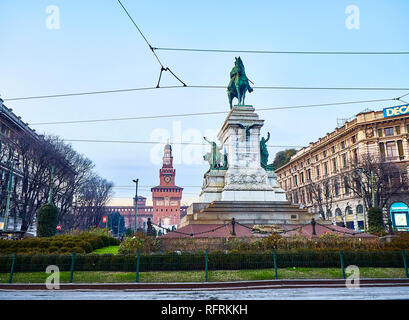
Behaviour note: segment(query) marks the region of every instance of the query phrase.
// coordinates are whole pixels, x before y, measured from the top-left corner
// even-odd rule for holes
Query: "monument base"
[[[223,201],[281,201],[286,201],[285,196],[280,199],[278,199],[275,193],[269,190],[268,191],[256,190],[258,191],[250,190],[225,190],[227,191],[223,191],[221,199]]]
[[[182,218],[179,228],[189,225],[198,224],[223,224],[230,223],[233,217],[238,223],[249,225],[271,225],[294,224],[309,224],[313,217],[318,218],[316,213],[310,213],[305,209],[300,209],[299,206],[290,204],[288,201],[238,201],[214,201],[210,203],[194,203],[188,208],[187,215]]]
[[[199,198],[199,203],[194,203],[188,208],[186,216],[182,218],[179,228],[184,227],[189,229],[188,225],[199,225],[198,227],[230,223],[233,218],[239,223],[249,225],[259,225],[309,224],[315,215],[310,213],[305,209],[300,209],[298,205],[292,205],[286,200],[285,191],[278,186],[276,174],[270,167],[265,168],[261,166],[260,156],[262,148],[268,139],[263,141],[263,146],[260,140],[260,131],[264,123],[255,112],[254,107],[249,105],[234,105],[226,118],[218,135],[221,146],[217,147],[216,142],[212,142],[212,152],[207,158],[212,159],[216,150],[223,150],[224,161],[222,167],[215,167],[216,163],[210,163],[211,167],[204,175],[202,189]]]

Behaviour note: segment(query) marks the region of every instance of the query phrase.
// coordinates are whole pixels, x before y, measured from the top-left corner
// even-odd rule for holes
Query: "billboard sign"
[[[391,117],[396,116],[405,115],[409,114],[409,104],[405,104],[407,105],[403,105],[397,106],[384,108],[383,111],[384,117]]]
[[[401,202],[396,202],[391,205],[390,210],[390,216],[392,223],[392,227],[397,230],[400,231],[408,231],[409,229],[409,208],[405,203]]]

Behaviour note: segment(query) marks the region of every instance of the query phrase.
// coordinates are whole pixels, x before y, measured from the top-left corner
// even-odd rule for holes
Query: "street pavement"
[[[118,290],[110,291],[85,291],[87,290],[75,291],[43,290],[28,291],[0,290],[0,300],[377,300],[402,299],[409,300],[409,287],[363,287],[350,289],[346,288],[307,288],[285,289],[243,290],[188,291],[122,291]]]

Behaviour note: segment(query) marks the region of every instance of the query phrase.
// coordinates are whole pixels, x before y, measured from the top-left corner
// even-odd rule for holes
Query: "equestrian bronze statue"
[[[249,80],[246,75],[244,66],[242,61],[240,57],[235,57],[235,65],[230,73],[230,81],[227,89],[230,109],[232,109],[232,101],[234,97],[238,99],[238,105],[244,105],[245,97],[247,90],[250,94],[253,90],[249,84]]]

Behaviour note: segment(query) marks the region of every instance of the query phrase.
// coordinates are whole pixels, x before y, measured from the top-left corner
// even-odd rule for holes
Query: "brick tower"
[[[180,208],[183,188],[175,186],[175,169],[173,169],[173,162],[172,149],[169,143],[167,143],[164,148],[163,163],[162,167],[159,172],[160,181],[160,185],[152,188],[153,216],[153,222],[166,228],[172,228],[173,226],[177,227],[180,222]]]

